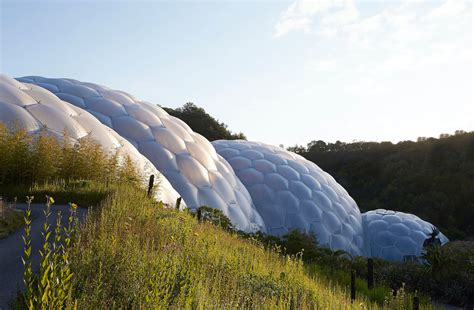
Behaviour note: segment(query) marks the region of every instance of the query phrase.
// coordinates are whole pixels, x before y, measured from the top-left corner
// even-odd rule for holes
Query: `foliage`
[[[101,207],[101,212],[87,220],[77,242],[75,269],[77,275],[74,293],[79,308],[103,308],[114,304],[118,307],[170,308],[262,308],[293,304],[298,308],[313,308],[317,305],[351,304],[337,288],[327,289],[323,283],[307,278],[300,261],[290,257],[281,257],[276,253],[264,249],[256,243],[242,240],[238,235],[228,233],[204,220],[201,224],[189,214],[170,209],[164,209],[141,194],[128,189],[121,189],[108,198]]]
[[[338,141],[334,143],[326,143],[322,141],[313,141],[305,147],[299,146],[290,148],[318,165],[333,176],[351,194],[363,212],[380,208],[412,213],[434,224],[451,239],[465,239],[474,238],[474,185],[474,132],[467,133],[460,131],[454,136],[445,135],[439,139],[419,139],[419,142],[405,141],[394,144],[387,142],[361,142],[345,143]]]
[[[23,224],[23,213],[10,207],[3,200],[0,196],[0,239],[7,236],[17,228]]]
[[[47,195],[53,196],[58,204],[67,204],[71,201],[75,201],[81,207],[85,208],[96,205],[102,201],[110,192],[110,187],[105,182],[80,180],[67,182],[59,180],[54,181],[42,182],[35,183],[31,186],[17,185],[4,186],[0,187],[0,192],[6,200],[13,201],[21,197],[31,196],[38,197],[44,197]]]
[[[124,181],[139,186],[139,174],[133,162],[128,156],[124,156],[122,162],[119,163],[119,154],[107,154],[96,141],[88,136],[72,143],[66,131],[59,142],[55,137],[49,136],[45,130],[34,136],[29,135],[24,128],[17,126],[10,130],[0,121],[0,194],[11,195],[7,190],[1,190],[17,185],[21,187],[35,185],[33,184],[53,183],[60,179],[67,183],[82,180],[105,182],[111,182]]]
[[[294,230],[287,235],[279,238],[258,233],[253,235],[243,234],[246,238],[254,238],[258,240],[268,248],[279,248],[282,253],[293,255],[302,252],[302,258],[305,263],[306,272],[310,275],[322,277],[344,287],[350,286],[350,271],[355,270],[357,275],[356,286],[357,293],[365,296],[371,301],[383,304],[387,298],[395,302],[391,295],[402,288],[406,298],[412,301],[413,293],[419,291],[422,302],[428,302],[426,296],[450,304],[462,306],[474,306],[474,300],[474,242],[460,241],[451,242],[441,247],[436,244],[428,247],[423,257],[424,264],[413,262],[390,262],[380,259],[374,258],[374,276],[376,285],[372,290],[368,289],[365,279],[367,278],[367,259],[363,257],[352,257],[342,251],[332,251],[326,248],[319,247],[313,236]]]
[[[222,139],[230,140],[239,139],[247,139],[243,133],[233,133],[229,131],[227,125],[219,121],[207,113],[203,108],[199,107],[192,103],[188,102],[180,108],[174,109],[163,107],[169,114],[182,120],[196,132],[202,135],[210,141]]]
[[[418,290],[430,295],[437,300],[447,303],[462,306],[474,306],[474,267],[470,261],[474,256],[474,242],[470,241],[453,241],[444,246],[431,249],[432,253],[426,255],[427,260],[425,265],[413,263],[395,263],[385,264],[379,270],[380,276],[380,280],[392,287],[399,287],[402,282],[406,284],[407,289],[412,290]]]
[[[46,205],[44,211],[45,218],[42,230],[43,243],[41,249],[39,250],[41,258],[39,264],[39,274],[33,273],[31,258],[32,251],[31,244],[31,203],[34,197],[28,197],[28,208],[25,215],[24,253],[22,259],[24,267],[24,273],[23,278],[25,286],[25,290],[22,298],[18,306],[23,306],[29,309],[58,309],[64,307],[71,298],[71,292],[73,273],[71,270],[71,259],[70,254],[72,247],[72,242],[77,229],[77,218],[76,211],[77,205],[70,203],[70,214],[68,218],[68,227],[62,227],[60,212],[58,213],[54,229],[54,231],[48,222],[51,212],[51,208],[54,201],[53,197],[46,196]]]
[[[231,231],[235,229],[234,228],[230,220],[221,210],[213,208],[211,208],[207,206],[200,206],[196,211],[197,216],[199,221],[207,221],[227,231]]]
[[[224,230],[206,221],[199,221],[189,213],[165,208],[133,187],[123,185],[111,185],[110,193],[96,210],[88,216],[75,235],[74,242],[64,243],[68,254],[69,264],[55,269],[59,274],[66,266],[71,277],[71,290],[63,304],[55,303],[56,307],[85,309],[124,308],[196,308],[201,309],[228,308],[265,309],[269,308],[302,309],[324,308],[353,309],[354,304],[361,308],[379,309],[379,307],[360,296],[352,304],[346,290],[318,275],[309,276],[301,259],[291,255],[283,255],[278,247],[267,250],[259,241],[252,238],[243,239],[239,234]],[[57,285],[49,295],[48,303],[37,303],[36,308],[49,308],[57,293]],[[54,253],[56,237],[51,236],[53,242],[48,244],[48,251]],[[33,280],[32,296],[36,296],[37,280]],[[421,305],[425,310],[432,307]],[[50,279],[48,271],[45,279]],[[395,304],[389,300],[389,306]]]

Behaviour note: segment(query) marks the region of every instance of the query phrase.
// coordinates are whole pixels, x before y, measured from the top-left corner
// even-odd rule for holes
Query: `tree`
[[[182,120],[196,132],[202,135],[206,138],[211,141],[222,139],[230,140],[241,139],[246,140],[244,133],[234,133],[229,130],[228,129],[227,125],[219,121],[210,115],[202,108],[197,106],[193,102],[189,102],[179,108],[173,109],[164,107],[162,108],[171,115],[176,117]]]

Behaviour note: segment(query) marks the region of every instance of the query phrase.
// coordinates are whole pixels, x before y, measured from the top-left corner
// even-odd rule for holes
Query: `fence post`
[[[154,184],[154,180],[155,176],[153,174],[151,175],[150,175],[148,187],[147,196],[150,197],[151,195]]]
[[[373,289],[374,285],[374,273],[373,264],[373,260],[372,258],[368,258],[367,263],[367,281],[368,289]]]
[[[182,197],[178,197],[176,201],[176,210],[179,210],[180,209],[180,205],[181,203]]]
[[[419,298],[418,296],[414,296],[413,301],[413,310],[419,310]]]
[[[353,268],[351,271],[351,301],[354,301],[356,296],[355,281],[355,271]]]
[[[202,209],[198,208],[197,211],[197,217],[199,222],[201,222],[202,215],[201,212],[202,214]]]

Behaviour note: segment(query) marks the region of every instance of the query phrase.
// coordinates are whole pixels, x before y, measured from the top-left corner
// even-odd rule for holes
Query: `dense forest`
[[[454,135],[442,134],[439,139],[420,137],[417,142],[405,141],[394,144],[390,142],[360,142],[346,143],[338,141],[334,143],[327,143],[323,141],[313,141],[305,147],[297,146],[289,148],[315,163],[334,177],[353,197],[363,211],[382,208],[412,213],[436,225],[451,239],[467,239],[474,240],[474,132],[456,131]]]
[[[203,108],[199,107],[192,103],[189,102],[179,108],[173,109],[171,108],[163,107],[169,114],[182,120],[191,127],[194,131],[199,133],[211,141],[222,139],[230,140],[239,139],[247,139],[243,133],[233,133],[228,129],[227,125],[219,121],[207,113]]]

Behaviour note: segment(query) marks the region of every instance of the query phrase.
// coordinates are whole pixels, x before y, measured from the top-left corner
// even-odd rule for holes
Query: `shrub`
[[[206,221],[211,223],[227,231],[234,231],[234,227],[231,222],[229,218],[220,210],[219,209],[211,208],[207,206],[200,206],[196,211],[197,216],[200,221]]]

